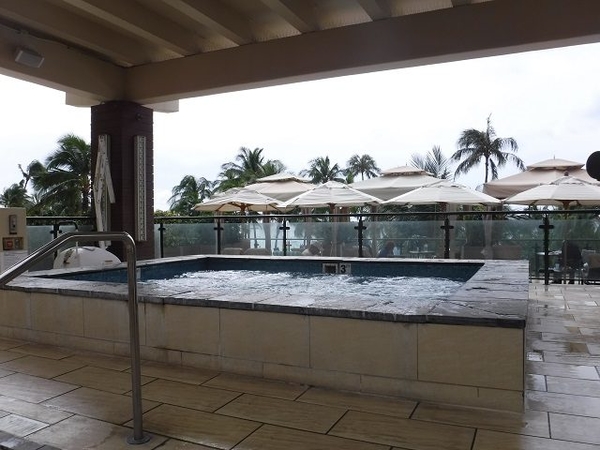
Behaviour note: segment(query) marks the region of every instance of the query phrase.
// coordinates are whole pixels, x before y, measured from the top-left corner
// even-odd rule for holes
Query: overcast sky
[[[591,153],[600,150],[600,44],[589,45],[411,68],[182,100],[179,112],[170,114],[154,113],[155,209],[166,209],[171,190],[187,174],[215,180],[224,162],[233,161],[240,147],[263,148],[266,159],[279,159],[294,173],[307,168],[311,159],[327,155],[342,167],[353,154],[370,154],[382,169],[408,164],[412,153],[426,154],[436,144],[448,158],[455,150],[460,132],[469,128],[484,129],[489,114],[498,136],[515,138],[519,145],[519,155],[527,165],[553,157],[584,162]],[[43,160],[57,147],[56,142],[64,134],[73,133],[90,141],[90,110],[64,105],[64,93],[0,75],[0,94],[2,99],[0,143],[3,164],[0,170],[0,190],[21,180],[18,164],[25,166],[35,159]],[[473,188],[483,182],[484,171],[483,166],[457,180]],[[501,176],[513,174],[517,170],[511,166],[501,172]]]

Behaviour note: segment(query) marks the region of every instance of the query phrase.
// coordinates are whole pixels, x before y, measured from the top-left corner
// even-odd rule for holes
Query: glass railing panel
[[[162,253],[163,257],[183,256],[187,255],[206,254],[216,254],[216,235],[214,223],[163,223],[162,240]],[[155,246],[157,246],[156,254],[160,256],[160,224],[155,225]]]

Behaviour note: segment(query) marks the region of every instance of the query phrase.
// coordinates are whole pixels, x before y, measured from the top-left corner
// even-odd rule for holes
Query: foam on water
[[[244,270],[223,270],[221,271],[203,271],[186,273],[173,279],[153,280],[152,284],[167,288],[174,288],[196,290],[217,290],[242,292],[246,295],[260,295],[271,294],[279,296],[288,296],[299,295],[313,297],[335,296],[339,298],[360,296],[365,299],[408,299],[426,298],[430,300],[447,298],[464,283],[445,278],[435,277],[371,277],[335,274],[313,274],[284,272],[278,273]]]

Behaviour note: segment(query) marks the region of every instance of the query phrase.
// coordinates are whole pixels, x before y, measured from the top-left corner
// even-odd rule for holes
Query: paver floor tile
[[[216,412],[220,414],[276,425],[305,430],[326,433],[345,413],[345,409],[279,399],[244,394]]]
[[[148,361],[143,363],[141,366],[141,373],[146,376],[179,382],[183,382],[198,385],[203,383],[219,374],[219,372],[206,369],[171,365]]]
[[[122,394],[131,391],[131,373],[127,372],[122,372],[109,369],[87,366],[54,378],[55,380],[92,388],[118,394]],[[143,385],[153,380],[153,378],[145,377],[141,377],[141,383]]]
[[[35,376],[46,378],[53,378],[82,367],[84,364],[73,361],[66,361],[58,360],[35,356],[25,356],[21,358],[16,359],[0,364],[0,368],[7,370],[11,370]]]
[[[598,446],[589,444],[585,444],[558,440],[507,433],[484,430],[478,430],[472,450],[598,450]]]
[[[39,403],[43,401],[65,393],[77,388],[77,386],[24,374],[17,373],[1,378],[0,379],[0,395],[4,395],[8,397],[35,403]]]
[[[295,399],[309,388],[305,385],[295,384],[240,375],[227,373],[222,373],[208,381],[203,385],[224,389],[251,394],[292,400]]]
[[[255,422],[168,405],[162,405],[144,414],[144,427],[151,432],[220,449],[230,449],[257,429],[262,424]]]
[[[549,333],[543,332],[541,339],[545,341],[565,342],[586,344],[589,343],[594,343],[597,339],[596,337],[579,334],[569,334]]]
[[[15,373],[15,372],[2,369],[0,369],[0,378],[7,376],[11,374]]]
[[[124,371],[131,366],[131,362],[130,358],[94,353],[90,352],[86,353],[80,351],[64,359],[66,361],[74,361],[82,363],[86,365],[120,371]]]
[[[44,428],[49,425],[48,424],[21,416],[14,414],[9,414],[0,418],[0,430],[17,436],[22,437]]]
[[[23,341],[16,340],[0,337],[0,350],[5,350],[12,349],[19,346],[23,345],[28,344],[27,342]]]
[[[587,343],[588,351],[589,351],[591,355],[600,355],[600,343],[597,344],[593,343]]]
[[[132,450],[151,450],[157,448],[166,438],[154,435],[149,442],[133,446],[127,443],[127,438],[133,435],[132,429],[81,416],[74,416],[28,436],[32,441],[57,447],[63,450]]]
[[[542,437],[550,437],[548,418],[547,412],[527,411],[520,413],[488,410],[473,408],[426,403],[420,403],[411,419],[425,420],[432,422],[466,426],[474,428],[509,432]]]
[[[23,354],[15,352],[10,351],[0,350],[0,363],[2,363],[23,357]]]
[[[417,405],[416,401],[392,398],[388,397],[355,393],[348,392],[344,392],[312,387],[297,400],[304,402],[317,404],[334,407],[340,407],[357,411],[369,412],[379,414],[408,418],[415,409]]]
[[[592,356],[588,354],[578,353],[566,353],[560,352],[544,351],[544,361],[551,363],[556,363],[576,365],[585,366],[596,366],[600,365],[600,356]]]
[[[586,380],[581,380],[569,378],[556,377],[546,376],[548,392],[560,393],[578,395],[596,397],[600,397],[600,381]]]
[[[214,450],[216,447],[209,447],[198,444],[183,441],[175,439],[169,439],[159,448],[156,450]]]
[[[390,446],[357,441],[331,436],[303,431],[277,427],[269,425],[264,425],[239,444],[234,447],[234,450],[279,450],[283,449],[290,450],[387,450]]]
[[[558,363],[536,362],[530,361],[526,363],[526,373],[563,377],[581,379],[600,380],[600,377],[594,366],[587,366],[563,364]]]
[[[143,387],[142,392],[143,398],[178,406],[210,412],[214,411],[241,395],[240,393],[218,389],[165,380],[156,380]]]
[[[42,357],[50,359],[62,359],[70,356],[76,353],[76,351],[69,349],[46,345],[34,343],[29,343],[12,348],[11,350],[20,353]]]
[[[0,410],[6,411],[36,420],[50,424],[56,423],[73,415],[41,404],[32,403],[25,401],[0,395]]]
[[[417,450],[470,450],[475,430],[471,428],[440,424],[373,414],[350,411],[337,423],[329,433],[336,436],[410,449]]]
[[[525,379],[525,390],[533,390],[546,391],[547,389],[546,381],[546,377],[543,375],[530,374],[526,374]]]
[[[122,424],[132,419],[132,399],[128,396],[109,393],[88,388],[83,387],[46,401],[44,404],[59,409],[116,424]],[[142,401],[142,410],[146,411],[158,405],[158,403],[149,401]]]
[[[576,416],[550,413],[550,423],[552,431],[552,437],[557,439],[595,444],[600,445],[600,419],[594,418]]]
[[[600,398],[565,394],[549,392],[531,391],[526,393],[526,407],[531,410],[553,412],[600,418]]]

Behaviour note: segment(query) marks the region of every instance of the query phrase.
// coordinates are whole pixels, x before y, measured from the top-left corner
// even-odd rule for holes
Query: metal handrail
[[[126,248],[127,262],[129,324],[130,341],[133,414],[133,435],[126,440],[130,444],[141,444],[150,440],[151,436],[143,433],[142,410],[141,383],[140,354],[136,268],[136,247],[133,238],[126,232],[68,232],[41,247],[26,258],[12,266],[0,275],[0,288],[4,288],[6,284],[32,267],[68,242],[85,240],[92,241],[114,240],[123,242]]]

